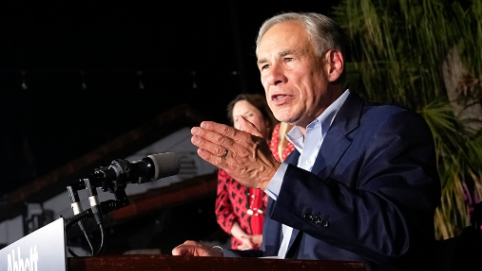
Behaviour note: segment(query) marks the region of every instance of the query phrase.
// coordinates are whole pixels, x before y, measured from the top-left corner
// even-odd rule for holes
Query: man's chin
[[[276,115],[275,113],[275,116],[278,121],[287,123],[293,125],[295,125],[296,121],[296,119],[291,116],[289,116],[281,114],[282,115]]]

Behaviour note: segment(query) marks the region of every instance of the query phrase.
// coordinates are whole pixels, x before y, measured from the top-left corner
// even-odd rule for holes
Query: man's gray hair
[[[317,55],[322,56],[327,51],[331,49],[336,49],[340,51],[344,54],[344,39],[342,30],[332,19],[324,15],[316,13],[283,13],[266,20],[260,28],[256,42],[256,53],[257,55],[261,39],[270,28],[277,24],[289,21],[297,21],[304,25]]]

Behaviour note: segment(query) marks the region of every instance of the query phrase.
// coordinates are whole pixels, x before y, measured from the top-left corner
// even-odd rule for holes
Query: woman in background
[[[231,241],[231,248],[240,250],[253,249],[258,249],[262,242],[262,233],[264,218],[267,202],[267,196],[262,190],[249,188],[238,183],[223,170],[219,169],[218,174],[218,181],[217,196],[215,206],[215,210],[217,221],[221,228],[226,232],[232,236]],[[240,116],[242,116],[252,123],[269,143],[273,129],[278,122],[273,115],[267,104],[265,96],[258,94],[240,94],[234,100],[230,102],[227,108],[228,117],[231,123],[236,129],[240,129]]]

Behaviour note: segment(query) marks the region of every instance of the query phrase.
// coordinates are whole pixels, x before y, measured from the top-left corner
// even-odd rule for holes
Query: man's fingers
[[[203,246],[198,243],[194,241],[188,240],[182,244],[176,247],[172,250],[172,255],[177,256],[191,255],[192,256],[198,256],[197,253],[198,255],[197,249]]]
[[[192,247],[188,245],[183,244],[176,247],[172,250],[172,255],[177,256],[189,255],[193,255],[192,251]]]
[[[241,132],[233,127],[218,123],[209,121],[203,121],[200,125],[201,128],[207,130],[234,140],[248,140],[251,136],[247,133]],[[248,123],[250,122],[246,120]]]
[[[224,146],[207,139],[211,136],[207,136],[208,138],[194,135],[191,139],[191,142],[196,146],[200,148],[200,149],[209,150],[209,153],[215,156],[220,157],[224,157],[225,153],[229,146]],[[213,132],[208,132],[211,133]]]
[[[195,145],[201,148],[208,149],[215,155],[221,156],[224,155],[226,149],[230,149],[234,142],[233,138],[222,134],[216,131],[205,129],[201,127],[194,127],[191,131],[193,136],[191,141]],[[225,126],[230,129],[226,129],[228,130],[234,130],[228,133],[234,132],[235,129],[231,127]]]
[[[260,137],[264,137],[259,131],[255,125],[249,121],[243,116],[240,116],[240,127],[242,131],[247,132],[253,135]]]
[[[177,256],[222,256],[222,251],[207,246],[196,242],[188,240],[182,244],[176,247],[172,250],[172,255]]]
[[[176,256],[180,256],[184,255],[184,249],[183,251],[182,247],[175,247],[172,251],[172,255]]]
[[[199,148],[197,152],[200,157],[206,161],[218,167],[223,168],[227,162],[225,158],[221,156],[214,155],[207,150]]]

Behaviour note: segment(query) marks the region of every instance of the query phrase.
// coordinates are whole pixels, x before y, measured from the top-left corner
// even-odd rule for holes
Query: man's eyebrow
[[[293,54],[295,53],[291,50],[284,50],[286,51],[282,51],[278,53],[278,56],[282,57],[288,55]]]
[[[282,57],[292,54],[294,54],[294,51],[292,50],[286,50],[282,51],[277,54],[279,56],[277,57]],[[267,59],[265,58],[260,58],[259,60],[258,58],[257,64],[259,65],[263,64],[267,62]]]
[[[262,59],[258,59],[257,62],[258,66],[267,62],[267,59],[265,58],[260,58]]]

